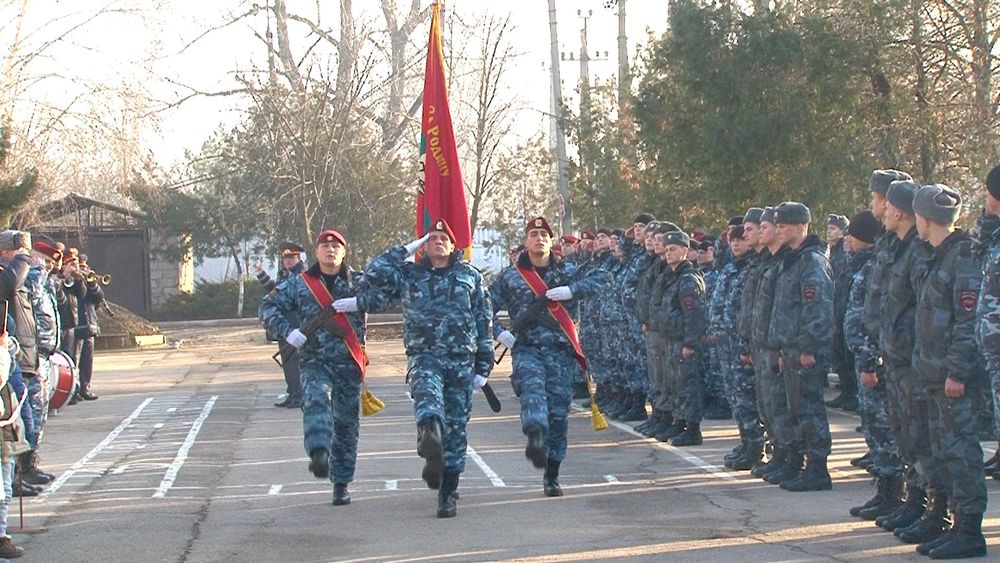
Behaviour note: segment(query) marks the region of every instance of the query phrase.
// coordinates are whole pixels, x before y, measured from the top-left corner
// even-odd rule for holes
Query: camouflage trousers
[[[668,344],[666,338],[662,333],[654,331],[648,331],[645,335],[649,384],[649,399],[654,411],[665,413],[674,411],[674,399],[667,380],[667,368]]]
[[[811,368],[807,368],[800,363],[800,350],[794,348],[782,350],[781,356],[785,362],[783,372],[789,416],[795,429],[796,443],[800,445],[800,451],[806,454],[811,459],[827,458],[831,451],[832,442],[823,394],[823,383],[829,371],[829,356],[817,355],[816,362]]]
[[[623,321],[603,321],[598,355],[593,358],[588,355],[588,365],[593,365],[593,360],[597,361],[598,370],[603,371],[603,379],[606,384],[614,387],[628,389],[628,375],[625,371],[625,356],[628,352],[625,340],[627,324]]]
[[[892,423],[889,408],[885,370],[880,368],[877,372],[878,384],[873,388],[869,388],[858,382],[859,411],[863,433],[872,457],[872,465],[877,475],[884,476],[901,475],[904,470],[904,463],[900,455],[897,440],[897,432]],[[860,374],[860,368],[856,371]]]
[[[945,396],[943,389],[929,389],[927,393],[928,417],[928,431],[932,455],[941,479],[949,496],[949,504],[955,512],[964,515],[983,515],[987,505],[987,492],[983,469],[983,454],[976,425],[976,415],[973,411],[968,393],[959,398],[953,399]]]
[[[987,369],[991,382],[992,396],[993,400],[994,426],[995,434],[998,440],[1000,440],[1000,366],[990,362],[987,365]]]
[[[778,351],[758,347],[752,351],[753,364],[756,377],[756,389],[759,414],[769,441],[776,446],[787,449],[793,446],[795,442],[795,430],[788,411],[784,378],[778,369]]]
[[[572,394],[571,383],[581,367],[570,348],[539,347],[528,344],[518,344],[513,351],[513,367],[511,381],[515,394],[520,398],[522,431],[526,434],[533,428],[541,428],[545,434],[549,460],[561,461],[565,458],[567,447],[568,413]]]
[[[679,342],[668,341],[667,348],[667,367],[668,393],[676,397],[673,413],[675,418],[689,422],[700,423],[703,415],[704,397],[704,386],[702,370],[702,351],[696,351],[691,358],[684,358],[682,353],[683,343]]]
[[[926,394],[910,365],[886,365],[885,371],[887,407],[891,427],[896,437],[897,449],[902,462],[910,468],[906,473],[907,487],[928,487],[939,491],[942,485],[934,472],[934,461],[931,453],[927,427],[927,418],[929,414]]]
[[[49,384],[48,378],[50,367],[48,359],[39,355],[39,365],[35,377],[26,378],[28,398],[31,409],[34,432],[27,439],[32,449],[36,449],[43,433],[43,427],[48,415],[48,395],[47,391]]]
[[[724,352],[720,347],[718,343],[718,336],[708,339],[706,346],[701,355],[704,386],[704,392],[707,397],[716,397],[725,398],[729,395],[726,390],[725,375],[723,365]]]
[[[854,363],[854,357],[847,345],[845,341],[845,337],[842,330],[835,330],[833,334],[833,340],[831,360],[832,364],[832,371],[838,375],[841,391],[843,393],[858,393],[860,390]],[[843,324],[843,318],[836,321],[841,327]]]
[[[408,372],[410,376],[410,389],[414,404],[415,419],[418,424],[432,418],[440,419],[443,428],[444,468],[445,472],[458,473],[464,471],[467,446],[467,426],[471,413],[474,370],[471,356],[443,357],[427,354],[408,356]]]
[[[611,380],[611,371],[604,354],[606,342],[603,334],[594,327],[592,322],[585,325],[582,321],[579,335],[581,346],[588,360],[589,372],[595,383],[602,385],[618,385]],[[582,369],[580,374],[574,377],[575,382],[583,381]]]
[[[732,339],[728,335],[724,334],[717,339],[717,347],[722,358],[726,360],[722,363],[722,367],[727,399],[731,407],[739,432],[742,441],[755,446],[764,444],[764,431],[758,411],[755,375],[751,364],[743,364],[733,346]]]
[[[649,394],[649,385],[646,344],[644,335],[639,324],[634,318],[630,318],[625,325],[625,330],[621,340],[623,361],[623,369],[628,390],[634,393]]]
[[[348,483],[353,480],[355,471],[359,430],[359,415],[361,376],[360,371],[354,363],[331,365],[321,361],[311,360],[300,362],[303,390],[303,415],[304,445],[307,453],[320,449],[329,451],[331,456],[330,467],[330,479],[335,483]]]

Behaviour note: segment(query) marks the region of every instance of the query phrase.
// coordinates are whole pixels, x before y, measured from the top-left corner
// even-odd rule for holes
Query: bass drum
[[[76,390],[79,382],[78,372],[73,359],[59,349],[49,359],[51,364],[50,385],[52,389],[52,395],[49,404],[49,410],[56,410],[65,406]]]

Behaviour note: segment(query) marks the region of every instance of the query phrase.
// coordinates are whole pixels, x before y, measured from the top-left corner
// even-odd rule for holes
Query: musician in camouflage
[[[305,322],[332,313],[322,307],[302,276],[306,274],[318,278],[333,297],[337,312],[344,313],[362,346],[365,341],[366,313],[381,310],[387,304],[384,296],[370,288],[359,291],[363,284],[363,277],[355,273],[344,261],[347,250],[347,239],[336,230],[324,230],[316,239],[315,251],[317,262],[300,275],[291,277],[280,283],[262,301],[259,311],[260,320],[269,331],[297,351],[289,360],[299,362],[304,392],[303,413],[304,447],[310,458],[310,469],[317,478],[329,478],[334,483],[333,504],[338,505],[350,504],[348,485],[353,480],[356,465],[362,371],[344,340],[322,325],[309,335],[300,330]],[[288,319],[293,312],[299,321],[293,322]]]
[[[491,303],[480,272],[462,258],[461,251],[456,252],[454,232],[444,219],[438,219],[424,237],[407,245],[392,248],[372,260],[366,271],[367,278],[389,298],[402,300],[404,311],[403,338],[408,360],[408,373],[418,432],[418,452],[425,460],[423,478],[431,489],[439,489],[437,517],[455,517],[459,476],[464,471],[467,446],[467,424],[470,418],[472,391],[483,387],[494,366]],[[413,263],[405,260],[422,245],[426,246],[424,255]]]
[[[495,339],[512,349],[513,361],[512,386],[520,399],[522,432],[529,438],[524,454],[538,468],[546,468],[543,482],[545,496],[562,496],[558,480],[559,470],[567,449],[567,419],[574,375],[581,369],[581,360],[576,353],[574,343],[564,330],[551,327],[548,323],[530,321],[518,323],[536,300],[543,297],[564,307],[570,319],[577,319],[580,300],[596,295],[610,286],[611,278],[607,271],[596,267],[582,275],[574,265],[561,262],[551,251],[553,232],[545,218],[539,217],[529,220],[525,230],[525,250],[514,265],[503,270],[490,289],[494,315],[505,309],[518,326],[515,333],[504,329],[494,316]],[[538,296],[525,277],[540,278],[548,289]]]

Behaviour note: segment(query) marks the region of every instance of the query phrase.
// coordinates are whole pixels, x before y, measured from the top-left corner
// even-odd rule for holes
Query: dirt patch
[[[140,316],[121,306],[108,302],[110,308],[114,316],[109,315],[103,307],[98,308],[97,315],[102,334],[111,335],[144,336],[161,334],[160,328],[154,323]]]

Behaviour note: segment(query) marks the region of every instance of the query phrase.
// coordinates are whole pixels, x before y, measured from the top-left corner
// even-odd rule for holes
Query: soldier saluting
[[[305,450],[310,456],[309,470],[318,478],[329,478],[334,482],[333,505],[347,505],[351,499],[347,487],[354,477],[357,454],[361,386],[367,362],[365,351],[366,313],[383,309],[387,301],[382,295],[369,287],[362,291],[356,290],[363,279],[344,263],[347,250],[347,239],[336,230],[324,230],[316,239],[315,253],[317,262],[305,271],[282,282],[260,304],[260,319],[270,333],[282,339],[296,349],[303,385],[303,425]],[[324,320],[310,335],[299,328],[316,319]]]
[[[408,360],[408,371],[418,431],[417,453],[426,460],[422,475],[430,489],[439,489],[437,517],[442,518],[455,517],[459,476],[464,471],[467,446],[466,427],[470,417],[472,390],[484,386],[495,362],[491,336],[492,311],[481,273],[456,252],[456,237],[445,219],[438,219],[424,237],[390,249],[373,259],[366,271],[370,280],[391,298],[402,300],[404,311],[403,338]],[[425,254],[413,263],[405,261],[423,245]]]
[[[524,453],[536,468],[545,468],[544,489],[545,496],[562,496],[562,491],[557,480],[561,463],[566,456],[567,436],[567,419],[574,377],[586,364],[574,324],[578,313],[580,299],[595,295],[612,282],[609,274],[601,268],[594,268],[581,275],[575,266],[561,261],[550,252],[554,233],[546,220],[539,216],[526,224],[525,242],[526,250],[518,257],[514,265],[503,270],[490,289],[494,313],[506,309],[514,321],[516,334],[502,328],[494,315],[494,332],[498,341],[512,350],[513,372],[511,378],[515,393],[520,397],[522,430],[529,440]],[[531,308],[537,299],[548,299],[547,309],[533,319],[523,319],[537,309]]]

